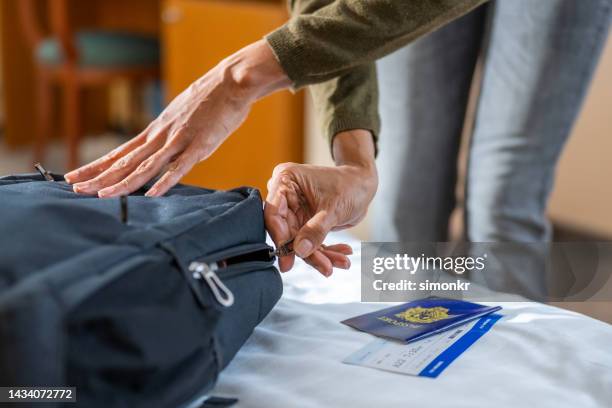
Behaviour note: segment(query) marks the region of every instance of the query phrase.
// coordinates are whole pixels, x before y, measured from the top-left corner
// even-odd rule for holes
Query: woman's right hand
[[[323,245],[325,238],[330,231],[348,228],[357,224],[365,217],[368,207],[374,196],[378,182],[376,168],[374,162],[374,146],[370,132],[365,130],[353,130],[337,134],[334,140],[334,155],[337,166],[331,167],[291,163],[285,163],[277,166],[268,184],[268,194],[264,211],[266,227],[277,247],[293,238],[294,254],[279,258],[279,268],[284,272],[289,270],[293,266],[295,255],[299,256],[325,276],[331,276],[333,267],[348,269],[350,263],[347,256],[353,252],[347,244]]]

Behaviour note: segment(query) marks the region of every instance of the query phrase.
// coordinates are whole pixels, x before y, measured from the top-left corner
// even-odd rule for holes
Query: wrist
[[[220,63],[223,74],[224,81],[228,81],[236,90],[237,94],[246,99],[253,102],[279,90],[287,88],[291,85],[291,82],[279,64],[269,46],[265,40],[260,40],[240,50]]]
[[[370,131],[363,129],[355,129],[338,133],[333,139],[332,152],[336,166],[349,165],[359,167],[370,172],[376,173],[375,156],[375,149],[373,137]]]
[[[334,138],[332,148],[334,158],[336,166],[341,167],[351,168],[353,173],[358,172],[360,182],[365,188],[373,194],[377,190],[378,182],[378,178],[375,160],[375,149],[373,137],[370,131],[363,129],[356,129],[338,133]]]

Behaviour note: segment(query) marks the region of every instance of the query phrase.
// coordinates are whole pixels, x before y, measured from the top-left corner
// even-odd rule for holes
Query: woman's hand
[[[264,212],[266,227],[277,247],[295,237],[293,245],[296,255],[302,258],[325,276],[330,276],[334,267],[346,269],[350,267],[348,256],[353,252],[349,245],[341,244],[328,246],[322,245],[326,236],[330,231],[352,227],[363,219],[377,188],[378,181],[374,158],[374,147],[370,131],[354,130],[338,134],[334,140],[334,155],[337,166],[331,167],[286,163],[277,166],[268,184],[269,191]],[[279,258],[279,268],[284,272],[289,270],[293,266],[295,254]]]
[[[125,195],[138,189],[165,169],[164,175],[147,191],[146,196],[161,196],[181,179],[194,165],[210,156],[222,143],[231,134],[243,123],[255,101],[277,90],[288,87],[290,83],[267,44],[262,40],[243,49],[225,60],[192,84],[172,101],[168,107],[141,134],[102,157],[91,163],[66,174],[65,180],[72,185],[75,192],[106,197]]]

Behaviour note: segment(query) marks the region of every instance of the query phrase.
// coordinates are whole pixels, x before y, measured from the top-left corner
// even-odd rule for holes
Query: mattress
[[[612,407],[612,325],[576,313],[534,302],[502,303],[504,317],[483,337],[461,355],[437,378],[415,377],[341,363],[345,357],[372,341],[373,337],[338,323],[343,319],[381,308],[387,304],[360,303],[360,267],[359,242],[345,234],[332,234],[326,243],[349,242],[355,249],[350,270],[336,270],[331,278],[325,278],[299,260],[294,269],[283,275],[285,292],[280,302],[260,325],[221,376],[212,395],[239,398],[238,407],[297,408],[342,407],[471,407]]]

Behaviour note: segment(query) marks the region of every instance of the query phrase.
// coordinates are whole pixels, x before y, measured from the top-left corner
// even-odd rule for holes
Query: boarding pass
[[[379,338],[347,357],[343,362],[348,364],[364,366],[399,373],[411,375],[435,378],[441,373],[460,355],[488,331],[502,316],[498,314],[490,314],[444,332],[407,344]]]

